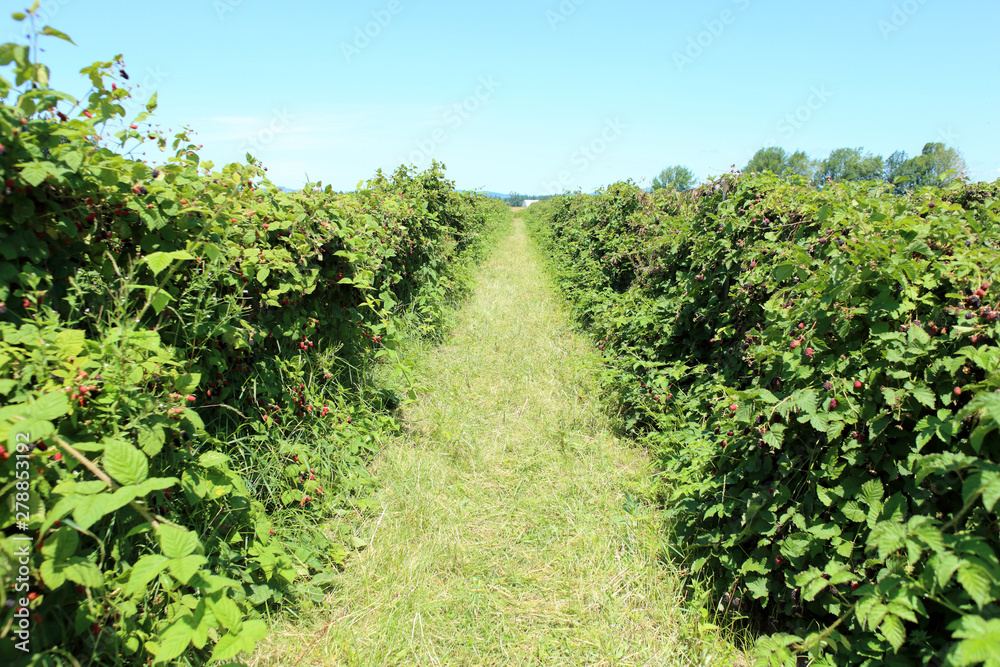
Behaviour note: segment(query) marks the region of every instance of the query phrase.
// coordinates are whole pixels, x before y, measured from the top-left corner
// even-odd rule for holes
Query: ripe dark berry
[[[827,381],[828,382],[825,382],[823,386],[824,390],[828,391],[832,389],[832,385],[833,386],[831,382]]]

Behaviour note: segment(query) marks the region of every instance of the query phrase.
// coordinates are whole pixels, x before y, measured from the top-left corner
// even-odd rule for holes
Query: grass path
[[[638,500],[650,475],[642,453],[613,438],[600,408],[594,379],[597,360],[571,328],[519,219],[482,271],[479,286],[459,315],[459,323],[448,342],[421,355],[418,380],[427,388],[422,399],[405,410],[409,433],[387,444],[372,470],[381,486],[375,496],[377,510],[361,532],[372,544],[350,561],[326,608],[275,632],[254,656],[253,665],[311,666],[328,665],[694,665],[727,663],[708,656],[725,645],[716,638],[696,639],[698,619],[680,597],[679,576],[660,564],[656,512]]]

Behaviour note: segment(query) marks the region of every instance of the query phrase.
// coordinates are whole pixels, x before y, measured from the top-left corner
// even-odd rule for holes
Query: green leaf
[[[1000,474],[993,472],[985,472],[983,475],[983,503],[987,511],[992,512],[998,501],[1000,501]]]
[[[903,646],[906,636],[906,630],[900,618],[891,614],[887,614],[879,627],[879,632],[890,642],[896,653]]]
[[[29,404],[29,418],[33,420],[45,420],[43,421],[55,420],[65,416],[70,412],[70,404],[68,396],[63,392],[50,392],[43,395],[33,402]]]
[[[186,585],[190,582],[191,578],[196,575],[203,565],[207,564],[207,559],[203,556],[196,554],[192,554],[181,558],[174,558],[169,561],[168,566],[169,572],[182,583]]]
[[[172,299],[171,295],[165,290],[161,289],[156,292],[151,300],[151,304],[156,314],[160,314],[169,304]]]
[[[77,531],[67,526],[62,526],[53,533],[48,536],[42,548],[42,554],[46,557],[58,562],[66,561],[75,554],[79,546],[79,536]]]
[[[906,529],[902,524],[886,521],[877,524],[871,532],[868,543],[868,548],[877,548],[878,552],[879,560],[884,562],[889,554],[893,553],[901,548],[905,545],[906,537]]]
[[[157,99],[158,95],[155,92],[151,97],[149,101],[147,102],[146,107],[147,112],[152,113],[156,109],[158,104]]]
[[[212,611],[223,627],[235,633],[239,632],[244,616],[243,612],[237,604],[230,597],[221,597],[218,600],[208,599],[208,603]]]
[[[41,34],[56,37],[63,40],[75,45],[73,41],[69,36],[64,33],[49,26],[45,26],[41,31]]]
[[[761,577],[747,581],[746,586],[756,600],[757,599],[767,598],[769,594],[767,585],[768,581],[766,577]]]
[[[143,452],[129,444],[119,440],[112,440],[107,443],[102,461],[102,465],[107,473],[122,485],[133,485],[144,481],[148,476],[148,461],[146,456]]]
[[[911,391],[911,394],[922,404],[930,409],[935,409],[937,398],[935,392],[925,386],[918,386]]]
[[[102,493],[100,494],[80,497],[80,498],[73,512],[73,518],[82,530],[87,530],[112,510],[110,509],[113,503],[110,493]]]
[[[82,558],[74,558],[72,562],[65,566],[63,570],[66,578],[73,582],[89,588],[100,588],[104,586],[105,582],[104,575],[98,567]]]
[[[856,501],[849,501],[843,505],[841,509],[845,516],[852,521],[858,522],[858,523],[866,521],[867,517],[867,513],[862,509]]]
[[[156,534],[163,554],[170,558],[182,558],[195,552],[200,545],[197,535],[192,531],[167,524],[159,524],[156,529]]]
[[[40,163],[30,163],[21,170],[21,177],[31,185],[35,187],[39,186],[51,174],[51,170]]]
[[[993,579],[987,571],[976,565],[966,562],[958,568],[957,580],[981,609],[994,600],[991,592]]]
[[[147,256],[145,260],[150,269],[153,271],[154,275],[157,275],[172,264],[172,260],[169,254],[164,252],[154,252]]]
[[[958,667],[963,667],[984,663],[986,667],[1000,667],[1000,619],[994,619],[986,620],[978,616],[966,615],[961,618],[948,629],[954,629],[953,638],[960,640],[949,654],[950,662]]]
[[[884,496],[884,488],[881,482],[877,479],[871,479],[862,486],[860,497],[870,508],[880,503]]]
[[[243,623],[241,631],[237,634],[231,633],[224,636],[216,645],[211,657],[211,661],[229,660],[241,653],[252,651],[258,641],[264,638],[268,632],[266,622],[259,620],[251,620]]]
[[[191,625],[193,617],[183,616],[176,619],[174,623],[161,633],[159,642],[155,650],[151,650],[155,658],[153,665],[166,663],[178,657],[187,650],[195,634],[195,628]],[[152,648],[148,642],[146,648]]]
[[[160,554],[148,554],[141,557],[129,571],[128,582],[124,588],[124,593],[129,596],[133,596],[142,593],[150,582],[155,578],[168,566],[170,559]]]
[[[142,497],[153,491],[166,489],[180,483],[180,480],[176,478],[149,478],[135,487],[136,497]]]

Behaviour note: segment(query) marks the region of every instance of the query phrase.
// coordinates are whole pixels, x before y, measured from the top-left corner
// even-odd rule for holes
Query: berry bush
[[[626,427],[657,456],[672,542],[710,591],[720,612],[747,619],[762,635],[756,652],[761,665],[1000,664],[1000,525],[996,511],[1000,497],[1000,230],[998,184],[964,184],[895,196],[876,184],[830,184],[821,190],[768,175],[748,177],[733,172],[689,194],[663,191],[650,195],[629,182],[613,185],[595,196],[571,195],[535,205],[528,212],[532,233],[546,250],[564,291],[607,359],[606,383]]]
[[[433,335],[441,330],[445,308],[463,295],[470,273],[510,214],[503,202],[457,191],[437,164],[423,174],[404,167],[391,175],[377,174],[361,191],[345,195],[314,184],[297,193],[282,193],[253,159],[216,170],[183,132],[171,139],[150,128],[155,97],[133,117],[126,116],[133,92],[121,57],[83,69],[93,88],[83,101],[48,87],[49,73],[22,44],[3,44],[0,57],[11,79],[0,78],[0,443],[0,659],[6,664],[126,665],[227,663],[266,634],[269,613],[320,601],[351,548],[362,546],[350,534],[350,514],[365,510],[366,465],[382,436],[398,428],[393,415],[406,385],[379,380],[392,371],[405,378],[408,362],[399,354],[403,335]],[[129,157],[144,151],[160,156],[155,162]],[[39,37],[70,38],[46,26]]]

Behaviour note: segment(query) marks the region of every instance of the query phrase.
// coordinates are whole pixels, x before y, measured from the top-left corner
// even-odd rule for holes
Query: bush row
[[[816,664],[995,664],[1000,657],[1000,531],[997,508],[1000,497],[1000,259],[1000,184],[961,185],[894,196],[877,184],[831,184],[819,191],[802,181],[733,173],[690,193],[658,192],[652,196],[630,183],[618,183],[594,196],[570,195],[529,208],[530,229],[547,251],[567,297],[608,358],[607,382],[625,427],[642,439],[657,456],[671,539],[697,576],[709,583],[720,612],[744,616],[759,630],[758,659],[763,664],[792,664],[808,658]]]
[[[462,295],[470,271],[510,212],[500,201],[457,192],[438,164],[422,174],[407,168],[375,178],[348,196],[314,184],[297,193],[280,192],[254,160],[217,169],[203,161],[184,132],[170,140],[148,126],[155,99],[135,115],[126,68],[120,58],[84,69],[94,88],[82,103],[48,87],[48,69],[30,60],[27,46],[0,45],[0,65],[10,65],[15,81],[0,80],[0,256],[0,529],[0,655],[5,664],[197,664],[228,661],[266,634],[267,616],[286,604],[320,600],[350,550],[361,545],[350,536],[350,512],[365,511],[366,464],[382,437],[397,428],[392,412],[403,396],[373,377],[375,367],[407,371],[399,347],[404,335],[438,332],[446,306]],[[165,153],[152,164],[129,156],[158,148]],[[40,34],[66,37],[46,27]]]

